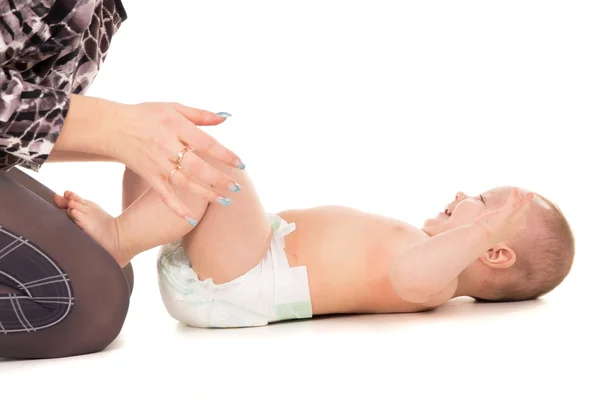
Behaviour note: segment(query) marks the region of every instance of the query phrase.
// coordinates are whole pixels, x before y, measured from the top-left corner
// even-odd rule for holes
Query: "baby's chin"
[[[423,228],[425,228],[433,226],[440,224],[440,222],[439,220],[428,218],[430,219],[426,219],[423,223]]]
[[[431,226],[440,225],[444,223],[449,220],[449,216],[443,213],[438,213],[435,217],[426,219],[423,224],[424,228],[426,226]]]
[[[447,223],[450,218],[449,216],[443,213],[439,213],[435,218],[429,218],[425,220],[421,229],[422,231],[431,236],[436,234],[440,232],[440,231],[444,229],[444,225]]]
[[[422,231],[429,235],[433,235],[444,223],[444,222],[437,219],[427,219],[423,224],[422,228],[421,229]]]

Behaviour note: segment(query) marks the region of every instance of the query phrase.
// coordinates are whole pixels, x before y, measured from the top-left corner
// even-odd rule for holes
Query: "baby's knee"
[[[146,185],[146,183],[144,179],[131,169],[127,167],[126,166],[123,172],[123,185],[126,186],[132,186],[130,185],[136,186],[141,184],[142,185]]]

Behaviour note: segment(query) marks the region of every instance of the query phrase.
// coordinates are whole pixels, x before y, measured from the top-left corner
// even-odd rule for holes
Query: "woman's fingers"
[[[169,183],[168,177],[165,179],[155,179],[152,186],[153,190],[157,193],[162,201],[173,211],[180,217],[187,220],[193,219],[193,214],[189,208],[181,201],[175,193],[173,187]]]
[[[179,138],[193,148],[200,154],[204,154],[227,165],[241,169],[245,169],[245,166],[238,155],[221,144],[215,139],[203,131],[199,129],[190,123],[184,123],[179,132]]]
[[[164,157],[170,160],[165,162],[163,167],[167,169],[171,168],[170,172],[180,165],[192,179],[188,185],[191,189],[197,187],[199,183],[205,186],[209,186],[215,190],[237,192],[241,190],[241,186],[229,175],[206,162],[202,157],[197,154],[198,151],[194,148],[184,146],[186,145],[176,139],[168,145],[169,149],[164,150]]]
[[[193,179],[182,167],[173,175],[170,181],[171,185],[190,193],[198,198],[202,198],[211,203],[217,203],[227,207],[231,203],[231,199],[227,198],[210,188],[201,184]]]
[[[185,153],[180,164],[185,171],[194,179],[208,186],[221,191],[228,190],[231,192],[237,192],[241,190],[241,186],[230,176],[212,166],[194,152],[190,150]]]
[[[166,179],[170,187],[177,187],[181,189],[181,192],[189,192],[194,195],[204,198],[210,202],[227,206],[231,203],[231,199],[225,197],[216,191],[218,189],[228,189],[232,192],[238,192],[241,188],[231,177],[213,167],[199,157],[195,155],[192,150],[184,152],[179,164],[175,161],[165,160],[159,162],[165,171]]]
[[[223,112],[215,113],[200,109],[189,107],[176,103],[173,106],[175,110],[195,125],[198,126],[212,126],[217,125],[225,121],[228,117],[232,116],[228,112]]]

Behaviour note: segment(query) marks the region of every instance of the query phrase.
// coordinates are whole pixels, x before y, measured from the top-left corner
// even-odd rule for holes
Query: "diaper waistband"
[[[284,238],[288,235],[296,230],[296,226],[295,223],[289,223],[276,214],[268,213],[267,212],[267,216],[270,222],[272,227],[273,235],[282,246],[285,247],[285,242]]]
[[[212,279],[210,280],[200,281],[192,267],[183,247],[182,239],[162,246],[159,253],[158,260],[158,265],[161,272],[170,279],[172,283],[180,288],[184,285],[192,282],[201,284],[212,283]],[[276,214],[265,213],[271,223],[273,240],[282,248],[285,248],[285,237],[297,229],[295,223],[288,223]],[[276,264],[285,268],[290,267],[286,258],[278,258],[286,255],[271,248],[272,255],[278,257]],[[184,292],[191,293],[188,287]]]

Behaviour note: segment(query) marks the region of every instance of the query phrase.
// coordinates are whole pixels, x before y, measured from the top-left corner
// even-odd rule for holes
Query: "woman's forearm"
[[[101,155],[85,153],[81,152],[72,152],[62,151],[58,149],[54,149],[50,154],[47,160],[48,163],[57,163],[80,162],[118,162],[115,158],[110,157]]]
[[[53,150],[66,153],[83,153],[112,159],[114,152],[114,146],[118,144],[115,136],[119,129],[120,115],[120,104],[102,99],[72,94],[70,98],[70,106],[62,128],[55,144]]]

